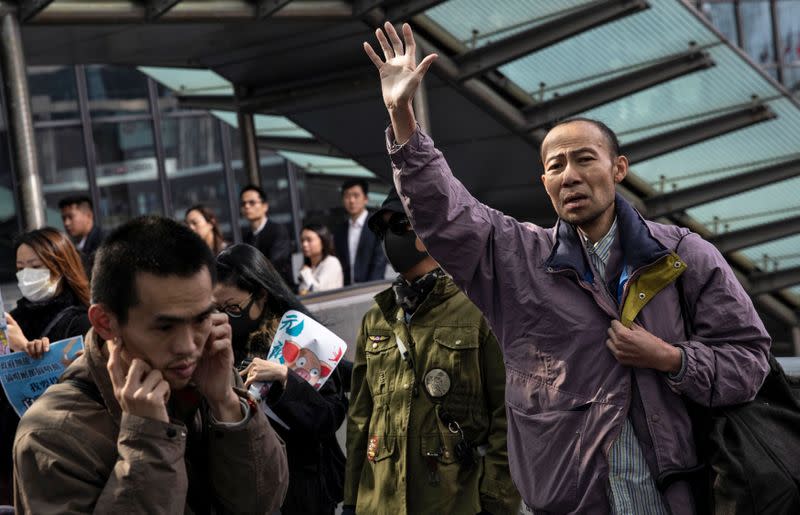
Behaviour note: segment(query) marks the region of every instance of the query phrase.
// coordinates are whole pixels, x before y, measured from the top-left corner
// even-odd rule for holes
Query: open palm
[[[412,100],[420,82],[437,55],[431,54],[425,57],[418,66],[416,62],[416,45],[411,28],[408,24],[404,24],[402,28],[405,45],[401,41],[393,26],[388,22],[384,25],[384,29],[376,29],[376,35],[386,60],[381,59],[369,43],[364,43],[365,51],[379,71],[383,98],[385,104],[388,109],[407,104]]]

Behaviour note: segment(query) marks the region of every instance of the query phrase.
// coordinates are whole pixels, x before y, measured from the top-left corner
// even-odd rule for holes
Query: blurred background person
[[[243,242],[258,248],[276,269],[284,280],[293,288],[295,283],[291,271],[291,245],[288,231],[284,226],[273,221],[268,220],[269,205],[265,191],[256,185],[247,185],[240,192],[240,206],[242,215],[249,223],[250,229],[243,234]]]
[[[367,180],[356,178],[345,181],[341,187],[343,205],[348,216],[347,221],[337,226],[334,231],[334,241],[343,270],[345,285],[361,282],[380,280],[384,278],[386,267],[386,258],[379,240],[372,231],[364,229],[369,214],[366,207],[368,202],[368,185]]]
[[[49,343],[70,337],[85,334],[90,328],[87,312],[90,296],[87,278],[80,256],[75,247],[65,235],[52,228],[44,228],[23,234],[15,244],[18,286],[23,296],[18,302],[16,308],[6,315],[8,326],[9,344],[14,351],[27,353],[37,359],[49,350]],[[0,505],[12,503],[12,476],[13,472],[12,449],[14,436],[19,419],[2,391],[0,391]]]
[[[95,222],[93,204],[90,197],[83,195],[62,198],[57,205],[61,211],[62,221],[65,229],[80,253],[87,276],[90,277],[96,251],[102,242],[103,238],[103,232]]]
[[[220,230],[217,218],[211,209],[203,205],[199,204],[189,208],[186,212],[185,217],[185,222],[189,228],[203,239],[215,255],[219,254],[227,245]]]
[[[298,290],[301,295],[343,287],[343,273],[341,264],[336,255],[333,242],[333,238],[328,228],[318,224],[310,224],[303,227],[301,234],[301,247],[304,258],[304,266],[300,269]]]
[[[289,466],[289,488],[281,510],[281,515],[306,514],[332,514],[343,496],[344,456],[335,436],[345,417],[349,405],[342,387],[343,379],[338,366],[319,391],[286,366],[265,360],[281,318],[287,310],[296,310],[310,316],[307,310],[281,279],[276,271],[257,250],[250,246],[239,244],[225,249],[217,258],[218,283],[214,291],[214,298],[220,310],[228,314],[231,326],[235,362],[240,369],[244,367],[243,373],[247,386],[257,381],[271,383],[266,403],[272,410],[291,430],[270,419],[273,427],[285,442]]]

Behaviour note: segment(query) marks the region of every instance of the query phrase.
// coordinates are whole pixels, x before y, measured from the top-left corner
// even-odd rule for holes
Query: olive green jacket
[[[448,277],[442,277],[406,325],[403,310],[397,306],[391,287],[375,296],[377,305],[365,314],[358,338],[352,380],[352,391],[347,430],[347,460],[344,505],[355,505],[357,514],[475,514],[484,509],[494,514],[517,513],[519,496],[510,478],[506,448],[505,373],[499,346],[486,321],[477,309]],[[471,467],[460,464],[456,457],[455,447],[461,439],[455,426],[451,424],[452,432],[437,414],[443,411],[455,420],[474,449],[475,464]],[[397,340],[408,349],[408,357],[403,359]]]

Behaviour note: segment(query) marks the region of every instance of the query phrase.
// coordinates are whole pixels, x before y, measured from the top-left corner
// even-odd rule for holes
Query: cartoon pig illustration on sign
[[[306,348],[302,348],[296,343],[290,340],[286,340],[283,347],[283,355],[286,366],[292,370],[311,385],[318,389],[317,383],[322,379],[329,376],[333,369],[319,358],[314,352]],[[339,355],[332,358],[336,363],[341,356]]]

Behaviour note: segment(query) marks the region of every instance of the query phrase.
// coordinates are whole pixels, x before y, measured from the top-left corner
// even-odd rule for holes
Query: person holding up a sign
[[[5,315],[10,349],[17,352],[25,352],[34,358],[39,358],[49,350],[49,344],[66,338],[84,335],[90,328],[87,312],[89,301],[89,288],[80,255],[69,239],[54,228],[44,228],[25,233],[18,238],[15,251],[18,286],[22,295],[15,309]],[[11,485],[13,465],[12,458],[12,448],[14,436],[19,419],[3,394],[0,390],[0,505],[12,503]]]
[[[305,373],[307,369],[287,366],[303,360],[311,361],[313,354],[283,361],[286,365],[266,360],[283,314],[291,310],[310,318],[308,311],[288,288],[275,269],[256,248],[241,243],[223,250],[217,257],[218,284],[213,293],[220,310],[228,314],[233,330],[233,348],[248,386],[255,382],[269,383],[269,391],[264,400],[271,413],[270,422],[286,443],[289,468],[289,489],[281,509],[281,515],[332,514],[341,498],[344,472],[344,456],[334,435],[346,416],[348,402],[343,393],[341,372],[332,364],[332,370],[321,388],[315,388],[322,379]],[[291,343],[287,340],[284,347]]]
[[[161,217],[140,217],[120,226],[107,237],[97,253],[92,282],[91,329],[85,339],[85,353],[66,370],[59,383],[50,387],[21,418],[14,445],[15,506],[17,514],[94,513],[100,514],[273,513],[279,508],[289,482],[285,451],[279,438],[250,400],[233,368],[230,328],[226,314],[216,312],[212,296],[215,277],[214,257],[205,242],[184,225]]]

